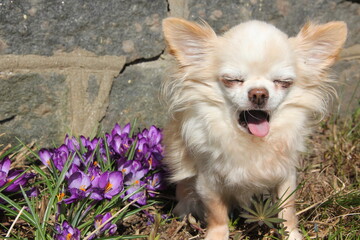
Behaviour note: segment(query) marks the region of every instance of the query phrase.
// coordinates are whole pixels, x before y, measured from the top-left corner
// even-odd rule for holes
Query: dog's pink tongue
[[[268,134],[270,127],[267,118],[266,114],[260,112],[258,113],[252,113],[247,119],[249,131],[254,135],[260,137],[264,137]]]

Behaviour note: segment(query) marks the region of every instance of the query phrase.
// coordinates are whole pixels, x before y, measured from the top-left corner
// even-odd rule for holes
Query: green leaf
[[[263,224],[264,223],[270,228],[274,228],[274,225],[270,222],[266,220],[263,220]]]
[[[274,223],[282,223],[286,221],[286,220],[279,218],[266,218],[267,221]]]
[[[270,205],[271,201],[271,198],[267,198],[264,205],[264,215],[267,216],[268,216],[267,213],[269,209],[271,209]]]
[[[125,218],[135,214],[141,211],[146,209],[155,204],[155,202],[153,203],[151,203],[135,209],[126,213],[124,217]]]
[[[46,186],[52,186],[52,183],[47,174],[40,168],[36,165],[32,165],[34,166],[31,166],[33,170],[43,178],[45,183],[46,183]],[[55,193],[53,193],[51,188],[47,188],[48,191],[50,196],[54,194]],[[35,185],[39,185],[41,183],[39,182]]]
[[[21,191],[29,209],[36,226],[36,237],[39,236],[41,240],[42,239],[45,239],[46,231],[46,229],[41,227],[41,222],[40,224],[39,218],[35,210],[35,207],[33,203],[31,203],[31,202],[27,196],[23,188],[20,186]]]
[[[274,204],[265,211],[265,215],[268,217],[271,217],[276,215],[283,209],[277,205],[279,204]]]
[[[106,154],[107,161],[108,167],[109,169],[111,162],[110,164],[111,155],[110,157],[110,152],[108,144],[105,133],[104,133],[102,138],[104,143]],[[100,161],[103,162],[105,161]]]
[[[247,219],[246,218],[245,223],[250,223],[262,221],[258,219]]]
[[[133,160],[135,154],[137,142],[137,140],[138,142],[137,137],[134,142],[132,144],[130,148],[126,154],[128,160]]]
[[[130,130],[129,137],[132,138],[134,134],[136,123],[137,125],[137,118],[135,118],[131,124],[131,129]]]
[[[96,211],[96,215],[103,213],[107,211],[112,208],[118,203],[119,203],[119,199],[125,194],[125,190],[123,191],[117,195],[113,197],[110,201],[106,203],[103,207],[99,208],[100,211]],[[121,198],[121,202],[123,202],[126,200],[122,199]]]
[[[74,153],[72,157],[69,162],[69,157],[67,160],[62,171],[61,172],[57,182],[56,183],[55,187],[52,191],[52,195],[50,195],[50,198],[47,206],[45,211],[42,223],[42,228],[46,228],[46,223],[47,225],[51,212],[52,208],[55,208],[54,203],[60,188],[60,187],[64,180],[67,172],[70,167],[70,166],[74,159],[75,155]],[[47,186],[50,187],[52,186]]]
[[[256,202],[256,201],[252,199],[251,202],[252,202],[254,207],[255,207],[255,210],[257,214],[256,215],[260,217],[261,216],[263,216],[263,208],[262,201],[261,203],[259,199],[259,202]]]
[[[254,215],[254,216],[258,216],[258,215],[255,211],[250,208],[246,206],[242,206],[243,209],[248,212]]]
[[[94,223],[94,219],[91,219],[86,222],[78,226],[77,228],[82,232],[88,233],[90,228],[91,227],[92,227]]]
[[[8,207],[4,204],[0,204],[0,209],[3,209],[4,211],[9,213],[13,215],[13,216],[17,216],[18,213],[22,208],[23,207],[19,205],[15,202],[6,196],[4,194],[0,193],[0,198],[2,199],[12,207],[18,210],[18,212],[12,209]],[[30,213],[25,210],[20,217],[21,218],[31,225],[35,227],[36,227],[36,224],[33,219]]]
[[[87,199],[84,200],[80,202],[80,207],[76,208],[75,213],[75,214],[72,220],[71,225],[75,227],[80,223],[87,214],[83,214],[85,213],[83,211],[85,207],[87,207],[95,201],[93,200],[91,200],[87,198]],[[95,205],[93,205],[89,210],[95,207]]]

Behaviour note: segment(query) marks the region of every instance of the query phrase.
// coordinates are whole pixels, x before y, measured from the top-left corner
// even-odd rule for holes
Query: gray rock
[[[337,63],[333,70],[337,79],[336,83],[333,85],[337,88],[338,97],[334,99],[332,109],[331,109],[333,113],[338,114],[342,117],[347,117],[352,114],[355,110],[360,108],[360,78],[359,63],[360,55],[358,55],[358,60],[344,60]]]
[[[10,143],[14,146],[19,144],[17,138],[25,143],[35,142],[41,145],[51,146],[53,141],[58,142],[64,138],[64,132],[67,131],[66,126],[68,122],[67,117],[66,101],[68,90],[65,84],[65,76],[56,74],[43,75],[30,73],[31,74],[18,74],[5,79],[0,79],[0,100],[1,104],[0,113],[0,133],[4,133],[0,138],[0,143],[6,145]]]
[[[5,104],[0,113],[0,124],[4,126],[0,131],[9,132],[21,139],[29,140],[28,129],[20,121],[33,122],[31,134],[36,139],[40,138],[39,144],[49,144],[47,137],[55,137],[51,135],[43,134],[45,130],[43,122],[45,118],[46,126],[50,126],[63,135],[70,133],[76,135],[89,135],[97,130],[100,121],[104,116],[109,103],[109,96],[113,80],[125,63],[125,57],[117,56],[98,56],[83,50],[78,50],[68,53],[58,52],[50,57],[35,55],[0,55],[0,85],[3,92],[0,99]],[[43,112],[47,113],[50,111],[52,118],[41,115],[37,116],[32,113]],[[54,97],[60,94],[56,99],[57,105],[49,105]],[[16,126],[17,131],[13,132],[12,126]],[[62,76],[60,78],[52,76]],[[59,110],[59,114],[54,114]],[[62,94],[65,90],[66,94]]]
[[[164,75],[165,70],[168,65],[168,61],[161,59],[156,61],[146,62],[130,66],[118,77],[114,79],[113,86],[110,95],[110,104],[102,124],[105,130],[109,130],[113,127],[115,123],[119,123],[123,125],[136,119],[137,119],[137,127],[141,128],[148,127],[152,125],[163,126],[165,122],[165,110],[159,99],[159,88]]]
[[[358,24],[360,20],[360,5],[349,1],[333,0],[328,1],[320,0],[278,0],[274,1],[256,0],[241,0],[237,1],[227,0],[215,0],[211,1],[201,0],[187,0],[190,11],[188,19],[197,21],[202,18],[213,27],[218,34],[225,32],[230,28],[242,22],[255,19],[272,23],[290,36],[296,35],[302,26],[308,21],[314,21],[320,23],[324,23],[330,21],[345,21],[350,27],[349,38],[347,42],[347,47],[359,42],[360,36],[360,24]]]
[[[52,55],[55,50],[71,51],[78,47],[95,53],[99,55],[127,55],[127,61],[132,61],[139,58],[148,58],[160,54],[163,49],[161,29],[161,20],[167,15],[167,4],[165,0],[150,1],[146,0],[126,1],[128,0],[90,1],[52,0],[23,0],[19,1],[5,0],[0,2],[0,38],[7,47],[4,51],[5,54],[29,54]]]

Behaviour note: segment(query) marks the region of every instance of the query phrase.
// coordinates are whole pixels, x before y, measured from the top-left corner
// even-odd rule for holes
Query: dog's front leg
[[[289,240],[300,240],[304,238],[302,236],[298,229],[298,220],[296,215],[295,202],[295,195],[294,191],[296,190],[296,171],[294,170],[295,171],[291,174],[289,176],[286,180],[279,185],[278,190],[278,197],[283,199],[280,200],[283,200],[287,198],[287,199],[283,205],[283,209],[279,214],[279,218],[281,218],[285,220],[284,225],[289,233]]]
[[[214,195],[210,198],[205,199],[207,200],[202,200],[204,201],[204,205],[207,213],[207,231],[206,235],[205,240],[228,240],[229,236],[228,221],[228,211],[227,207],[224,202],[223,202],[219,196]]]
[[[225,201],[221,195],[221,190],[219,189],[216,191],[209,187],[209,182],[202,178],[197,185],[197,189],[205,208],[206,217],[207,223],[207,230],[205,240],[228,240],[229,236],[228,221],[228,208]]]

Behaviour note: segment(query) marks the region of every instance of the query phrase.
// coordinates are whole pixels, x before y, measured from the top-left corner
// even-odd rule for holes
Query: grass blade
[[[57,196],[55,193],[59,192],[59,189],[61,185],[65,178],[65,176],[69,168],[74,159],[75,155],[74,153],[70,161],[66,161],[66,163],[59,177],[55,187],[52,192],[52,194],[50,198],[47,206],[45,212],[42,223],[42,228],[46,228],[45,227],[47,223],[51,212],[51,208],[53,207],[54,203],[55,200]]]
[[[6,196],[2,193],[0,193],[0,198],[2,199],[12,207],[16,209],[20,212],[22,208],[23,207],[19,205],[15,202]],[[31,215],[27,211],[23,211],[23,213],[20,217],[28,223],[33,226],[36,227],[36,223],[33,220]],[[3,204],[0,204],[0,208],[2,209],[6,212],[13,214],[13,216],[17,216],[18,212],[8,207]]]
[[[35,223],[37,230],[37,232],[39,232],[41,239],[45,239],[45,233],[46,229],[41,227],[41,225],[38,216],[32,203],[31,203],[24,190],[21,186],[20,188],[25,200],[32,216],[33,220]]]

